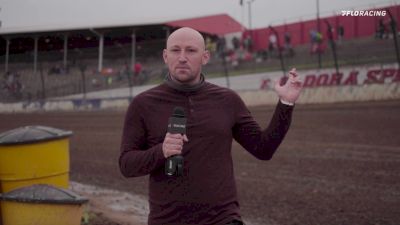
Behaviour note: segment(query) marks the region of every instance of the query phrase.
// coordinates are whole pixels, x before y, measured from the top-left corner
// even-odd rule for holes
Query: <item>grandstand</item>
[[[157,24],[144,24],[128,26],[101,27],[94,29],[79,29],[19,32],[0,32],[0,61],[4,71],[1,81],[2,85],[0,102],[30,101],[91,91],[145,84],[151,82],[159,82],[165,74],[165,68],[161,56],[167,35],[178,27],[189,26],[199,30],[215,44],[221,36],[226,38],[227,70],[231,76],[240,73],[280,70],[281,66],[277,51],[273,52],[268,50],[268,38],[272,31],[271,27],[252,30],[244,30],[243,26],[229,16],[224,14],[169,21]],[[340,66],[352,65],[393,63],[397,61],[392,36],[389,31],[389,16],[382,17],[343,17],[337,15],[320,19],[330,23],[336,28],[342,24],[345,30],[343,39],[339,42],[338,32],[334,32],[333,37],[337,47],[338,62]],[[278,33],[279,48],[282,52],[285,68],[294,67],[301,69],[318,68],[317,54],[311,54],[309,30],[316,29],[317,21],[315,20],[302,21],[274,26]],[[203,70],[210,76],[224,76],[224,62],[214,46],[212,60]],[[329,47],[325,22],[320,30],[323,36],[321,60],[323,68],[334,67],[332,51]],[[242,47],[234,51],[232,41],[234,37],[238,37],[243,45],[244,39],[250,36],[253,41],[251,48]],[[295,54],[289,54],[284,48],[284,33],[290,33],[292,37],[291,45]],[[385,38],[377,38],[376,31],[381,18],[387,25]],[[390,11],[396,21],[400,20],[400,6],[393,6],[383,9]],[[139,61],[143,68],[142,73],[135,78],[132,65]],[[11,90],[7,82],[18,83]],[[35,54],[35,43],[39,54]],[[102,42],[104,47],[98,47]]]

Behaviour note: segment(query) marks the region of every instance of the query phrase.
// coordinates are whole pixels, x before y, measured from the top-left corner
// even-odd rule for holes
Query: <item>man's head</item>
[[[200,79],[202,65],[205,65],[208,61],[210,57],[209,52],[205,49],[205,45],[203,36],[197,31],[191,28],[185,27],[177,30],[172,33],[168,38],[166,48],[163,52],[164,61],[168,67],[171,78],[176,81],[183,84],[196,84]]]

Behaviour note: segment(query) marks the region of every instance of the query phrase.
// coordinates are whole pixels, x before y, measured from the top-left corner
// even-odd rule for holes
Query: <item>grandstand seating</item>
[[[85,84],[87,92],[97,90],[122,87],[129,87],[128,77],[124,69],[126,64],[130,62],[130,44],[114,46],[106,46],[104,50],[104,68],[111,68],[112,72],[108,74],[97,73],[98,48],[85,48],[77,50],[70,50],[68,56],[68,73],[53,74],[49,73],[53,67],[62,67],[62,52],[58,51],[39,52],[39,59],[38,72],[33,74],[32,54],[10,55],[10,61],[9,70],[20,75],[20,79],[23,87],[21,96],[15,96],[2,89],[0,102],[8,102],[41,99],[45,94],[46,98],[82,93],[83,87],[81,66],[85,65]],[[377,39],[370,37],[357,39],[345,40],[336,48],[339,61],[339,66],[376,63],[386,63],[395,62],[396,58],[393,45],[393,39]],[[165,42],[159,40],[139,44],[136,55],[137,61],[141,62],[145,71],[147,79],[137,79],[134,85],[143,84],[144,80],[151,82],[160,81],[166,70],[162,58],[162,50]],[[280,69],[280,62],[276,54],[269,56],[267,60],[259,60],[241,61],[237,67],[228,62],[228,69],[231,73],[236,70],[246,73]],[[284,56],[286,68],[294,67],[301,68],[318,68],[317,54],[310,55],[310,45],[301,45],[294,48],[295,53],[293,57]],[[218,75],[223,75],[224,68],[221,59],[214,56],[212,60],[204,69],[205,74]],[[325,41],[325,50],[321,57],[323,67],[333,67],[333,61],[332,52]],[[43,92],[41,76],[43,76],[45,88]],[[4,56],[0,56],[0,60],[4,63]]]

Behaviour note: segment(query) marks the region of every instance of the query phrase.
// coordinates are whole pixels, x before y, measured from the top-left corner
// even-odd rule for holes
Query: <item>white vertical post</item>
[[[131,56],[131,63],[130,70],[132,70],[132,69],[136,63],[136,33],[135,29],[133,29],[131,37],[132,37],[132,41]]]
[[[64,37],[64,48],[63,63],[65,69],[67,66],[67,62],[68,46],[68,34],[65,34]]]
[[[9,48],[10,42],[9,38],[6,38],[6,48],[5,63],[5,72],[8,72],[9,62]]]
[[[104,40],[104,34],[99,34],[99,55],[98,68],[98,72],[101,72],[103,67],[103,62]]]
[[[35,75],[37,71],[38,52],[38,41],[39,37],[38,36],[34,36],[34,63],[33,67],[34,65],[33,71]]]

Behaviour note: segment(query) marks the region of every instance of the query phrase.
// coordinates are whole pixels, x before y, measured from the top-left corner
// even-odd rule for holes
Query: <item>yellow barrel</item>
[[[72,135],[72,132],[43,126],[29,126],[19,128],[0,134],[0,193],[4,193],[20,187],[24,187],[34,184],[50,184],[62,188],[68,188],[69,184],[69,141],[68,137]]]
[[[88,200],[68,190],[55,187],[55,186],[43,184],[37,184],[17,189],[0,195],[0,198],[2,221],[4,225],[25,225],[29,224],[52,225],[80,225],[83,213],[84,205]]]

